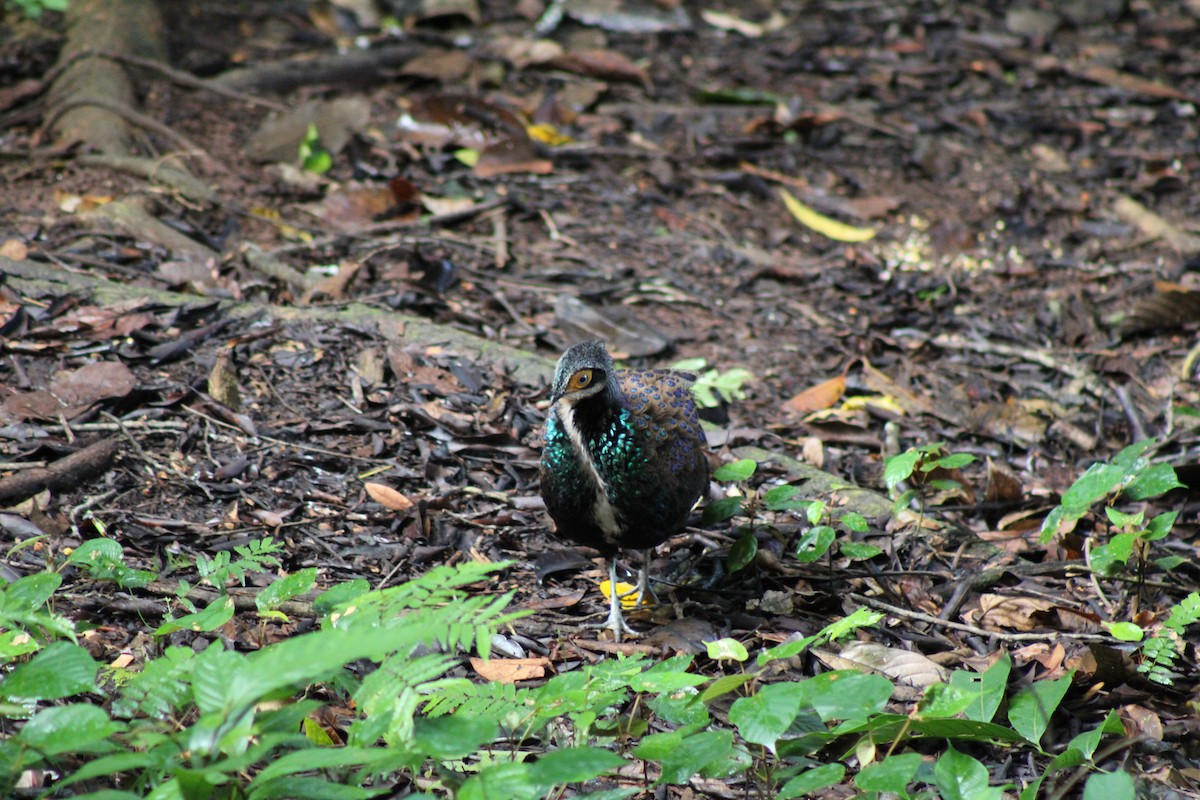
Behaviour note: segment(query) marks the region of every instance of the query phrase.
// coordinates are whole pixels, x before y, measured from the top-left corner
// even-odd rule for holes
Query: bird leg
[[[635,606],[639,607],[643,605],[647,596],[656,603],[658,599],[650,585],[649,568],[652,555],[652,549],[647,549],[642,551],[642,561],[639,573],[639,577],[635,589]]]
[[[609,588],[610,612],[608,618],[602,627],[606,627],[613,631],[615,641],[620,643],[623,633],[637,635],[636,631],[629,627],[625,621],[621,609],[621,601],[622,595],[617,590],[617,556],[613,555],[610,560],[609,571]]]

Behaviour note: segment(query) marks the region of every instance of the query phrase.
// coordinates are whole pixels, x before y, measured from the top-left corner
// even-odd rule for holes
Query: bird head
[[[594,339],[571,346],[560,358],[555,371],[550,400],[553,405],[565,398],[568,404],[573,405],[581,400],[605,392],[613,392],[615,368],[612,359],[601,340]]]

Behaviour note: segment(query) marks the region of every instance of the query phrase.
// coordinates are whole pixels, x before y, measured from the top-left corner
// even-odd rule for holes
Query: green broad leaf
[[[883,553],[882,549],[874,545],[860,542],[847,541],[839,544],[840,553],[853,561],[861,561],[871,559]]]
[[[840,670],[824,673],[799,684],[804,690],[803,704],[814,709],[824,722],[842,719],[861,719],[880,712],[884,709],[893,689],[891,682],[883,676],[856,672],[851,670]]]
[[[845,512],[839,519],[840,524],[850,531],[856,533],[865,533],[869,531],[869,524],[865,517],[861,514],[856,512]]]
[[[548,789],[555,786],[592,780],[604,774],[617,769],[626,763],[624,759],[611,751],[595,747],[575,747],[555,750],[542,754],[531,767],[533,778]]]
[[[120,773],[127,773],[152,767],[157,763],[157,759],[153,754],[146,752],[119,752],[90,760],[61,781],[56,782],[55,789],[62,789],[79,782],[103,778],[110,778]],[[128,795],[132,797],[139,797],[136,795]]]
[[[820,633],[831,641],[835,641],[843,638],[862,628],[874,626],[882,620],[884,615],[880,612],[874,611],[867,608],[860,607],[845,617],[830,623],[823,628]]]
[[[201,611],[170,620],[164,623],[154,632],[156,636],[161,636],[182,630],[188,630],[200,632],[212,631],[227,623],[233,616],[235,609],[233,598],[223,594]]]
[[[747,660],[749,655],[744,645],[735,639],[725,638],[705,643],[708,657],[715,660],[729,660],[743,662]]]
[[[332,157],[329,151],[323,148],[318,148],[303,159],[302,164],[303,169],[308,172],[319,175],[329,171],[332,167],[333,163]]]
[[[1130,622],[1117,622],[1109,623],[1105,622],[1104,625],[1114,637],[1120,641],[1133,642],[1139,642],[1144,638],[1145,632],[1140,626]]]
[[[1117,567],[1127,564],[1137,540],[1137,535],[1130,533],[1121,533],[1112,537],[1108,543],[1094,548],[1092,552],[1091,565],[1094,572],[1101,575],[1112,575]]]
[[[303,569],[272,582],[259,593],[255,600],[258,610],[263,611],[277,608],[282,603],[304,594],[310,590],[314,584],[317,573],[317,567]]]
[[[1145,512],[1129,513],[1122,512],[1117,509],[1110,506],[1104,509],[1107,517],[1113,525],[1119,528],[1126,529],[1143,526]]]
[[[308,748],[291,752],[276,758],[260,770],[249,783],[250,797],[255,797],[255,790],[280,778],[298,773],[324,769],[337,770],[360,766],[369,766],[392,758],[392,754],[381,748],[365,748],[350,746],[331,748]]]
[[[1017,744],[1024,742],[1023,738],[1009,727],[993,723],[978,722],[965,719],[934,719],[930,720],[919,720],[910,724],[907,729],[913,734],[933,738],[943,738],[958,741],[974,741],[986,743],[1000,743]],[[890,731],[893,737],[899,735],[903,729],[903,722],[899,722]]]
[[[638,794],[644,791],[641,787],[625,787],[600,790],[583,794],[575,795],[576,800],[621,800]],[[435,800],[431,796],[428,800]]]
[[[708,526],[726,521],[741,512],[744,498],[737,496],[719,498],[705,505],[702,514],[702,525]]]
[[[1,618],[12,613],[25,613],[37,611],[45,604],[62,583],[62,576],[54,571],[29,574],[8,585],[3,592],[4,607],[0,610]]]
[[[1157,497],[1178,488],[1187,488],[1178,479],[1174,469],[1170,464],[1160,463],[1152,466],[1138,473],[1131,483],[1124,489],[1123,496],[1134,501],[1145,500]]]
[[[753,375],[749,370],[742,368],[734,368],[725,372],[717,374],[710,382],[725,402],[730,403],[739,400],[745,399],[746,395],[743,389],[744,385],[754,379]]]
[[[636,757],[659,762],[661,766],[661,775],[654,785],[665,784],[678,785],[687,783],[708,766],[725,758],[733,748],[732,731],[722,730],[701,732],[685,737],[676,732],[646,736],[633,752]]]
[[[937,491],[947,492],[959,490],[963,487],[960,482],[950,479],[932,479],[927,482],[927,486]]]
[[[737,87],[718,87],[696,89],[694,96],[699,103],[715,104],[754,105],[774,106],[788,103],[788,98],[772,91],[757,88]]]
[[[928,686],[919,704],[918,715],[924,719],[952,718],[967,710],[977,698],[975,693],[963,690],[946,683],[939,683]]]
[[[109,561],[121,561],[124,557],[124,548],[114,540],[101,537],[85,541],[72,551],[67,563],[76,566],[86,568],[93,564]]]
[[[4,664],[18,657],[39,650],[39,644],[29,633],[23,630],[11,630],[0,633],[0,664]]]
[[[788,781],[775,796],[776,800],[787,800],[791,798],[815,796],[820,794],[823,789],[836,785],[844,779],[845,773],[845,766],[837,762],[822,765],[806,771]]]
[[[1088,762],[1088,760],[1080,750],[1069,747],[1055,757],[1047,768],[1045,774],[1048,775],[1064,769],[1074,769]]]
[[[80,703],[46,708],[29,720],[15,738],[20,743],[36,751],[44,758],[70,752],[79,753],[92,751],[110,736],[125,729],[123,725],[111,720],[102,708],[90,704]]]
[[[916,735],[962,741],[974,741],[988,743],[1022,744],[1026,739],[1008,726],[962,719],[943,719],[923,720],[895,714],[876,714],[865,720],[860,718],[842,723],[833,728],[832,733],[837,736],[870,734],[873,741],[890,741],[901,735]]]
[[[799,713],[805,692],[798,683],[778,683],[763,686],[753,696],[736,699],[729,710],[729,718],[745,741],[763,745],[773,752],[777,741],[787,732]]]
[[[875,792],[893,792],[907,797],[906,788],[913,779],[922,762],[921,754],[913,753],[905,753],[888,757],[879,762],[867,765],[855,776],[854,784],[864,791]]]
[[[480,154],[479,150],[472,148],[461,148],[453,152],[454,158],[469,168],[473,168],[478,162],[480,158]]]
[[[706,359],[699,357],[689,358],[679,360],[670,365],[671,369],[676,371],[695,374],[701,372],[707,365]]]
[[[699,694],[699,701],[706,704],[717,698],[729,693],[754,680],[755,676],[747,672],[723,676],[714,681]]]
[[[774,660],[792,658],[807,649],[815,642],[824,638],[819,634],[784,642],[767,649],[760,653],[756,659],[757,665],[762,666]]]
[[[973,695],[973,700],[964,711],[968,719],[983,722],[991,721],[1004,698],[1011,667],[1011,660],[1005,653],[982,673],[976,673],[960,670],[953,672],[950,677],[950,685],[962,691]]]
[[[1031,744],[1038,746],[1053,713],[1058,707],[1070,686],[1074,671],[1058,679],[1038,681],[1022,689],[1011,699],[1007,717],[1013,728]]]
[[[481,717],[470,717],[454,714],[431,718],[420,718],[414,721],[413,747],[421,753],[438,760],[449,760],[462,758],[470,755],[497,736],[498,727],[494,720]]]
[[[959,469],[972,463],[976,460],[974,455],[966,453],[957,453],[940,457],[923,463],[920,468],[922,472],[929,472],[935,469],[941,469],[948,470]]]
[[[1100,725],[1077,735],[1069,742],[1067,748],[1052,761],[1046,773],[1074,767],[1091,761],[1102,740],[1104,735],[1124,735],[1124,730],[1118,712],[1114,710],[1109,713]]]
[[[487,765],[463,782],[455,796],[456,800],[541,800],[545,793],[544,789],[534,777],[531,764],[520,762],[504,762]]]
[[[672,692],[701,685],[709,681],[707,677],[685,671],[691,666],[694,658],[690,655],[685,654],[672,657],[656,664],[650,668],[629,678],[628,683],[631,690],[640,693],[661,693]]]
[[[762,498],[764,507],[773,511],[780,511],[806,508],[810,501],[797,500],[793,499],[800,493],[799,487],[788,484],[773,487],[764,492]]]
[[[758,550],[758,542],[753,529],[747,528],[740,534],[731,547],[726,558],[726,566],[731,573],[739,571],[753,562]]]
[[[234,707],[230,697],[230,679],[235,672],[244,669],[246,656],[237,652],[225,650],[219,641],[215,641],[195,657],[191,666],[191,687],[194,701],[202,714],[226,714]]]
[[[818,525],[810,528],[802,534],[796,545],[794,557],[802,563],[811,563],[823,557],[829,550],[836,538],[836,531],[830,525]]]
[[[334,747],[336,744],[329,732],[313,718],[304,718],[301,723],[301,729],[304,736],[307,741],[316,747],[320,748],[327,747]]]
[[[1166,556],[1160,558],[1154,559],[1153,563],[1161,569],[1165,571],[1170,571],[1175,569],[1185,563],[1190,563],[1190,559],[1179,556]]]
[[[1040,794],[1040,790],[1046,776],[1043,774],[1025,786],[1018,795],[1018,800],[1037,800]]]
[[[810,501],[805,511],[805,516],[810,525],[816,525],[821,523],[827,516],[827,504],[820,500]]]
[[[909,507],[917,496],[916,489],[908,489],[897,496],[894,500],[892,506],[892,512],[895,517],[900,514]]]
[[[62,640],[48,645],[28,662],[17,667],[0,682],[0,696],[7,698],[19,698],[43,700],[58,699],[96,690],[95,682],[98,666],[86,649]]]
[[[1090,775],[1085,784],[1083,792],[1083,800],[1136,800],[1135,780],[1128,772],[1119,771],[1110,773],[1097,773]]]
[[[676,728],[686,728],[697,730],[707,727],[710,722],[709,706],[701,702],[696,702],[700,694],[695,688],[684,688],[672,692],[658,694],[648,701],[648,706],[659,719]]]
[[[306,776],[291,776],[277,779],[261,786],[250,795],[250,800],[294,800],[299,797],[308,800],[363,800],[393,791],[392,787],[382,786],[369,788],[347,785],[321,778]],[[185,797],[193,796],[188,793]]]
[[[356,598],[370,591],[370,583],[364,579],[356,579],[347,582],[341,583],[331,587],[316,597],[313,601],[314,612],[321,616],[327,615],[335,608]]]
[[[910,478],[922,454],[913,448],[885,460],[884,481],[889,490],[895,488],[897,484]]]
[[[752,459],[743,459],[724,464],[717,468],[712,475],[712,479],[721,482],[729,482],[744,481],[753,476],[757,468],[757,462]]]
[[[1154,440],[1148,439],[1136,442],[1123,448],[1113,459],[1113,463],[1123,467],[1132,473],[1140,466],[1145,466],[1144,453],[1154,445]]]
[[[988,770],[982,763],[968,755],[961,753],[951,745],[938,759],[934,767],[934,773],[942,800],[997,800],[1005,795],[1001,787],[990,787]]]
[[[1145,530],[1142,534],[1142,538],[1146,541],[1155,541],[1164,538],[1171,532],[1178,515],[1179,511],[1170,511],[1153,517],[1146,526]]]
[[[1128,477],[1128,472],[1124,467],[1114,464],[1094,464],[1068,488],[1061,498],[1061,505],[1068,513],[1077,518],[1087,511],[1094,504],[1104,499]]]

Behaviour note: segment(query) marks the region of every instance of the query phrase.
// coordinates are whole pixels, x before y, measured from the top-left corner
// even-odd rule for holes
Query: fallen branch
[[[12,504],[20,502],[44,490],[58,491],[75,488],[109,471],[118,452],[118,440],[114,438],[100,440],[45,467],[33,468],[0,479],[0,504]]]

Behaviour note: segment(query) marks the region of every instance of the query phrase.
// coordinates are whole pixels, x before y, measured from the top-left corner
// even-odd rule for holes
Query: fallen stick
[[[45,467],[31,468],[0,479],[0,504],[17,503],[46,489],[54,491],[77,488],[84,483],[108,471],[118,452],[118,438],[109,438],[100,440]]]

